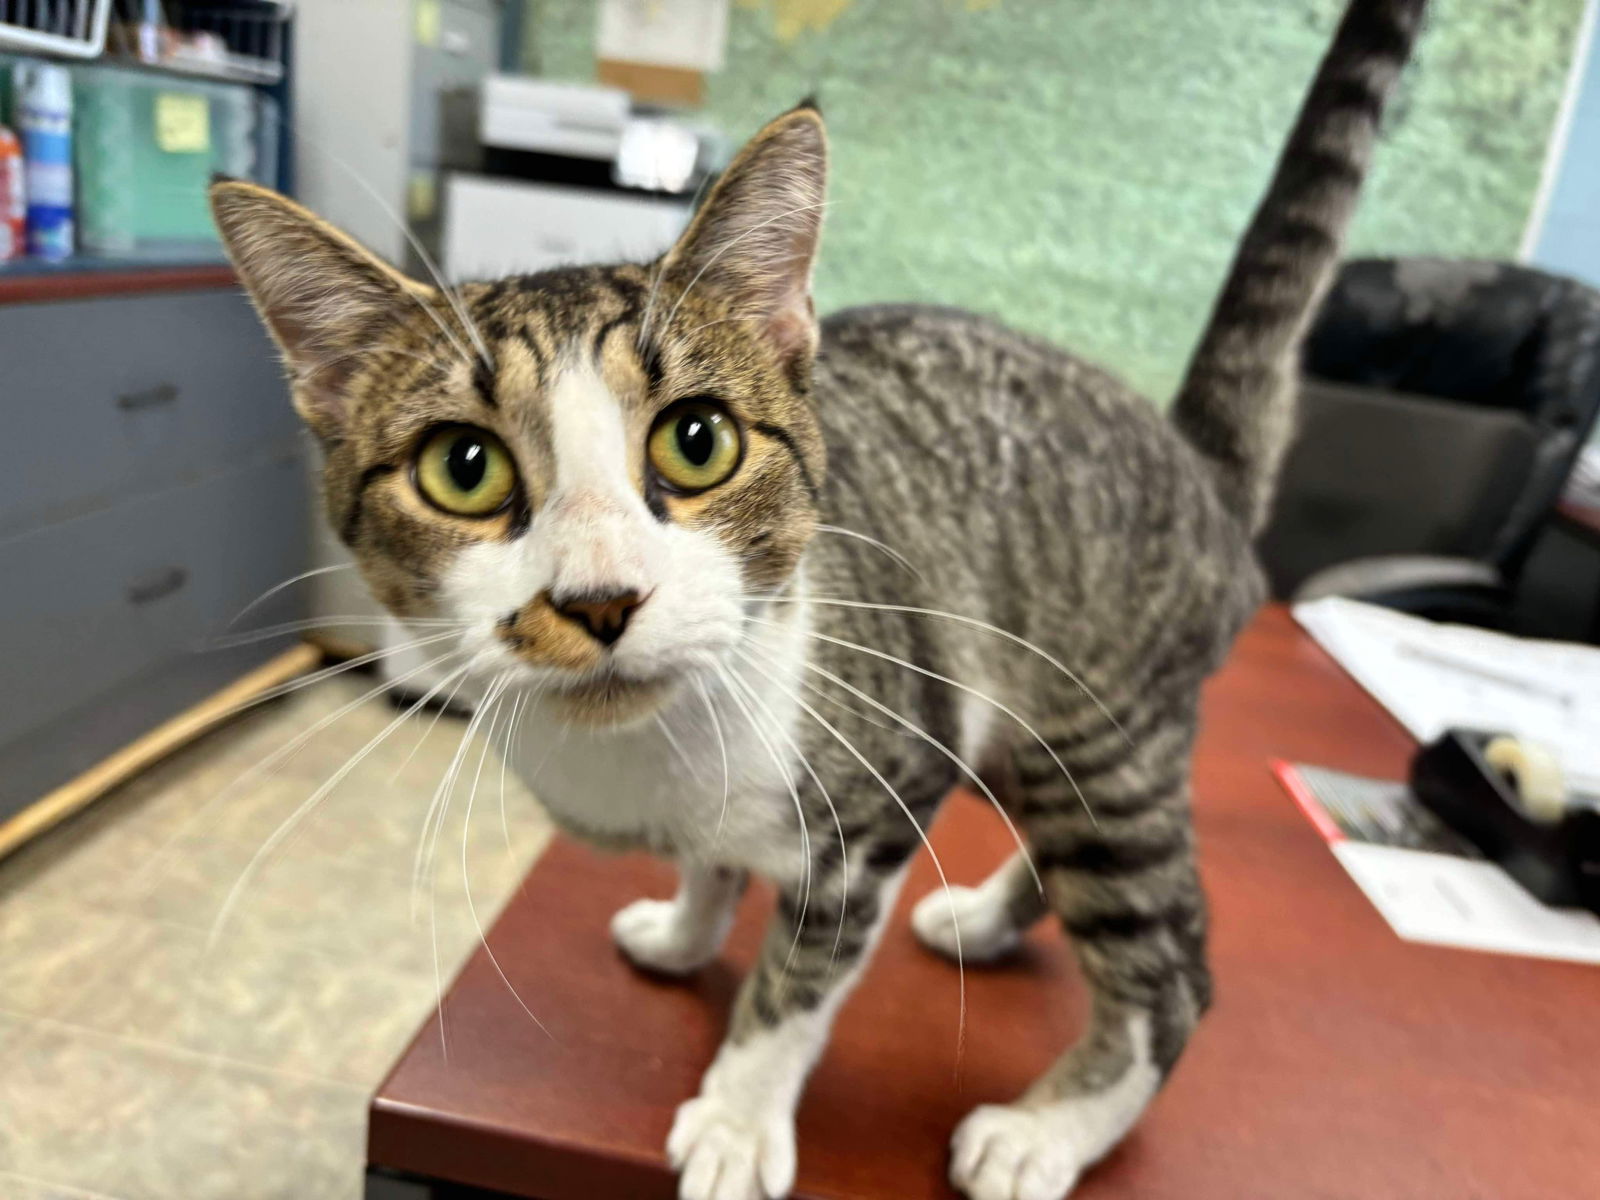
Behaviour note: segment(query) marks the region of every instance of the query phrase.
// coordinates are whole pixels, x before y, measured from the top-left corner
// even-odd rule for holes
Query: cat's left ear
[[[809,101],[771,121],[743,147],[664,262],[664,270],[679,278],[685,287],[714,289],[741,318],[748,318],[790,369],[807,364],[817,348],[817,328],[810,290],[813,265],[819,243],[827,176],[827,139],[820,111]]]

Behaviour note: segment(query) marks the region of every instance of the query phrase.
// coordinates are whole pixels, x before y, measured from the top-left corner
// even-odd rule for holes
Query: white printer
[[[668,247],[687,222],[697,188],[726,159],[726,142],[711,128],[660,112],[640,110],[622,89],[552,82],[523,76],[495,75],[485,80],[480,93],[479,132],[483,150],[484,174],[452,174],[447,181],[444,247],[445,270],[452,279],[468,280],[575,263],[652,258]]]

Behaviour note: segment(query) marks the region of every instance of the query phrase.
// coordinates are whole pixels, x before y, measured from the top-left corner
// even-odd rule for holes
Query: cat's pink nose
[[[632,589],[583,593],[560,597],[550,596],[550,603],[553,609],[564,617],[584,626],[597,641],[609,646],[620,638],[625,631],[633,615],[648,597]]]

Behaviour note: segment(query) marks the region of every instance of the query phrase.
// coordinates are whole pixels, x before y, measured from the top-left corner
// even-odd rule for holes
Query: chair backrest
[[[1261,539],[1261,552],[1276,595],[1289,595],[1304,578],[1325,566],[1373,554],[1406,553],[1453,555],[1483,560],[1514,580],[1600,409],[1600,293],[1574,281],[1510,264],[1430,259],[1366,260],[1345,264],[1307,339],[1298,437],[1285,462],[1272,521]]]
[[[1507,513],[1522,494],[1536,461],[1537,436],[1531,424],[1518,413],[1466,406],[1384,390],[1306,379],[1301,387],[1298,437],[1287,458],[1272,519],[1258,546],[1276,595],[1289,598],[1307,578],[1326,567],[1369,555],[1422,554],[1490,560]]]

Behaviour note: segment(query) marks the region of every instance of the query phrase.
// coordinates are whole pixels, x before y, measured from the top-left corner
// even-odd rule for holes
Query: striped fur
[[[1353,0],[1217,306],[1171,420],[1095,366],[970,313],[904,305],[850,310],[816,324],[808,294],[828,157],[819,113],[805,106],[775,120],[739,154],[677,247],[655,264],[566,269],[443,292],[404,279],[291,203],[244,184],[219,184],[213,198],[229,249],[289,362],[298,406],[324,442],[328,511],[378,596],[399,616],[459,619],[462,644],[529,714],[503,750],[564,828],[599,844],[668,854],[682,869],[677,897],[637,901],[615,916],[612,937],[641,968],[682,975],[713,959],[750,873],[777,886],[777,913],[699,1094],[680,1109],[667,1145],[686,1200],[761,1200],[786,1194],[795,1173],[793,1110],[837,1012],[880,937],[907,865],[946,794],[962,779],[988,791],[1027,843],[985,883],[921,898],[912,925],[930,950],[974,962],[1000,957],[1047,912],[1070,934],[1093,998],[1089,1029],[1018,1099],[976,1109],[952,1138],[950,1177],[973,1200],[1056,1200],[1128,1130],[1175,1065],[1212,996],[1188,790],[1200,688],[1263,595],[1250,547],[1292,413],[1288,381],[1300,332],[1331,270],[1383,103],[1416,29],[1421,0]],[[518,467],[514,499],[488,518],[451,517],[419,499],[412,466],[418,446],[440,422],[475,424],[499,437]],[[743,435],[740,463],[725,482],[691,495],[666,487],[644,454],[651,424],[680,401],[717,401]],[[560,614],[559,593],[609,587],[646,597],[624,636],[604,646]]]
[[[1292,434],[1298,353],[1305,329],[1337,266],[1341,244],[1362,183],[1388,95],[1408,59],[1427,0],[1355,0],[1349,6],[1301,110],[1276,173],[1240,245],[1225,284],[1173,406],[1173,420],[1212,463],[1227,500],[1257,531],[1266,519],[1278,466]]]

